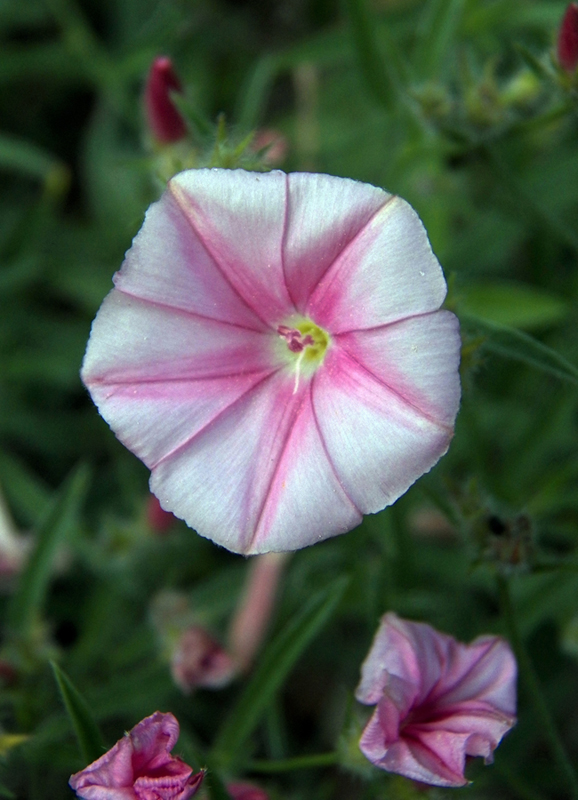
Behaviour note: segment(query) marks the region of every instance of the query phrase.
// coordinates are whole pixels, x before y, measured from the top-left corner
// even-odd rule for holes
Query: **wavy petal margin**
[[[459,332],[456,317],[440,309],[447,287],[420,220],[405,202],[373,186],[327,175],[270,173],[201,169],[175,175],[161,199],[151,206],[110,292],[94,321],[81,375],[97,406],[120,440],[152,469],[151,488],[163,506],[202,534],[235,552],[248,554],[297,549],[356,527],[364,513],[374,512],[393,502],[448,449],[459,402]],[[330,344],[318,368],[296,374],[298,361],[277,331],[297,316],[308,318],[327,332]]]

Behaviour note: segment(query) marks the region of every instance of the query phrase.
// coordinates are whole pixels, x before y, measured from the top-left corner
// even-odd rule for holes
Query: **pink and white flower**
[[[515,723],[517,666],[511,648],[505,640],[494,636],[483,636],[465,645],[425,624],[402,620],[391,612],[383,617],[369,653],[362,666],[361,681],[355,693],[360,703],[377,706],[360,739],[361,752],[376,766],[421,782],[441,786],[464,786],[467,782],[464,773],[466,756],[482,756],[487,764],[491,762],[494,749]]]
[[[152,206],[94,322],[82,370],[83,379],[101,413],[122,442],[151,468],[151,489],[164,507],[207,537],[233,551],[248,554],[297,549],[356,527],[365,513],[377,512],[393,502],[447,451],[459,403],[459,331],[456,316],[440,309],[447,285],[418,216],[404,200],[369,185],[332,176],[201,169],[176,174],[161,199]]]
[[[179,736],[179,723],[172,714],[156,712],[140,722],[105,754],[81,771],[71,776],[69,784],[80,799],[87,800],[189,800],[196,792],[204,779],[204,771],[193,774],[193,770],[179,758],[170,754]]]

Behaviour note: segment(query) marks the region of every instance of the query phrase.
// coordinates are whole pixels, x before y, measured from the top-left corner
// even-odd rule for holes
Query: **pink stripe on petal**
[[[294,383],[292,375],[278,373],[259,384],[186,445],[158,464],[152,471],[151,488],[165,509],[172,511],[203,535],[235,552],[244,553],[253,552],[252,539],[281,454],[302,402],[302,392],[293,394]],[[264,553],[268,548],[262,543],[259,550]]]
[[[140,458],[151,469],[161,460],[187,442],[266,377],[268,373],[260,372],[252,374],[210,379],[150,382],[92,385],[91,392],[99,411],[122,442]]]
[[[328,350],[323,367],[314,376],[314,406],[324,440],[339,477],[348,495],[363,513],[374,513],[391,504],[423,474],[429,470],[447,450],[452,434],[451,430],[426,417],[400,396],[380,383],[360,365],[336,347]]]
[[[421,691],[422,683],[420,661],[416,653],[416,643],[410,631],[405,630],[404,622],[394,614],[386,614],[382,619],[369,652],[361,667],[361,680],[356,690],[355,695],[358,701],[367,704],[378,703],[384,691],[390,688],[392,675],[406,684],[411,704]],[[433,672],[433,682],[439,678],[439,666],[432,648],[433,657],[427,658],[427,664]]]
[[[225,277],[193,228],[185,214],[171,193],[167,192],[147,210],[143,226],[135,238],[121,269],[114,277],[116,287],[130,295],[168,306],[230,323],[261,330],[265,327],[259,318],[240,297]]]
[[[468,733],[461,734],[447,733],[437,730],[422,734],[417,738],[407,736],[403,739],[407,743],[408,751],[404,765],[408,771],[403,771],[402,774],[413,777],[408,770],[414,770],[421,773],[421,777],[414,778],[434,785],[445,786],[465,786],[468,782],[464,776],[465,760],[465,747],[469,737]]]
[[[170,713],[155,712],[154,714],[141,721],[131,730],[129,735],[134,749],[133,758],[133,769],[137,772],[143,769],[153,770],[165,765],[174,763],[175,759],[170,753],[179,738],[180,727],[176,718]],[[192,769],[177,761],[178,767],[183,767],[191,773]]]
[[[408,203],[394,196],[371,220],[346,248],[319,282],[307,305],[306,314],[333,334],[381,326],[399,320],[437,310],[445,298],[447,288],[440,265],[432,251],[425,229],[418,216]]]
[[[276,369],[279,365],[275,359],[274,348],[277,338],[274,333],[261,333],[155,305],[126,295],[114,289],[105,299],[93,324],[81,374],[84,383],[92,390],[94,385],[162,381],[239,375]]]
[[[302,401],[292,427],[288,433],[284,448],[280,455],[248,553],[299,549],[321,540],[351,530],[363,520],[361,514],[345,493],[337,478],[322,441],[313,410],[309,385],[303,393]]]
[[[360,742],[360,748],[363,754],[377,766],[383,769],[403,775],[408,778],[433,785],[446,786],[463,786],[467,784],[462,773],[450,769],[438,755],[432,751],[419,740],[409,739],[399,739],[391,744],[384,741],[383,734],[380,742],[378,727],[377,714],[372,719],[375,723],[370,723],[364,732]]]
[[[173,196],[195,232],[230,284],[261,320],[276,328],[280,321],[295,311],[285,283],[282,260],[282,245],[286,211],[286,174],[277,171],[264,174],[234,170],[197,169],[180,173],[170,181],[168,190]]]
[[[429,417],[448,427],[453,426],[459,406],[460,390],[458,375],[461,342],[457,317],[447,311],[441,311],[422,316],[412,317],[382,328],[343,334],[338,337],[339,346],[370,372],[405,398],[415,407],[421,410]]]
[[[451,706],[472,700],[487,702],[507,715],[514,717],[516,706],[516,685],[517,665],[510,647],[506,641],[494,636],[488,636],[479,638],[467,646],[460,643],[455,643],[449,654],[447,668],[443,679],[435,690],[436,701],[439,707]]]
[[[72,789],[78,792],[82,790],[79,796],[89,798],[95,788],[111,787],[114,791],[118,787],[132,787],[134,772],[132,764],[133,750],[131,742],[128,736],[124,736],[108,751],[81,771],[71,776],[69,783]]]
[[[440,731],[451,733],[475,734],[479,736],[483,736],[485,741],[491,743],[491,749],[493,750],[507,731],[511,729],[514,722],[514,717],[501,714],[490,704],[481,702],[469,701],[453,708],[444,710],[441,704],[436,704],[434,708],[429,708],[430,719],[423,722],[409,722],[405,730],[408,735],[418,738],[425,732]]]
[[[285,274],[291,295],[299,311],[303,312],[310,296],[317,284],[346,246],[366,225],[391,196],[385,191],[361,182],[321,174],[293,173],[288,176],[289,187],[286,230],[283,251]]]

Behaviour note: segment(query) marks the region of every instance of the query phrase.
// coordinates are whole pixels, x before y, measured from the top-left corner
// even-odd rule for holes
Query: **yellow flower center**
[[[322,363],[331,341],[329,334],[309,319],[300,317],[288,319],[287,324],[278,325],[277,331],[280,338],[285,343],[284,354],[285,359],[291,364],[295,372],[295,385],[294,392],[298,390],[300,376],[310,377]]]

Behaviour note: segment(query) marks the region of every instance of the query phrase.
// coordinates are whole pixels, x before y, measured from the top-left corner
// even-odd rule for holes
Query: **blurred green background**
[[[196,766],[214,762],[216,776],[248,776],[268,789],[272,798],[414,798],[423,791],[352,756],[360,718],[352,693],[380,615],[387,610],[427,622],[465,641],[485,632],[508,634],[495,577],[509,584],[519,625],[566,748],[578,760],[577,668],[578,646],[578,262],[578,106],[577,81],[556,64],[555,43],[565,4],[546,0],[270,0],[0,0],[0,490],[6,501],[5,550],[26,552],[15,565],[0,553],[2,632],[0,656],[0,796],[29,800],[69,797],[68,776],[84,766],[48,663],[55,658],[87,700],[109,745],[143,717],[158,709],[175,713],[183,728],[177,751]],[[451,452],[392,508],[368,519],[354,532],[296,554],[288,565],[269,639],[274,643],[293,623],[302,634],[293,665],[270,660],[270,697],[248,730],[241,730],[237,701],[254,686],[250,677],[220,692],[199,691],[187,698],[173,684],[150,612],[160,591],[183,591],[201,621],[222,634],[242,584],[247,565],[179,524],[162,537],[146,524],[147,470],[118,443],[91,403],[78,375],[92,320],[159,186],[142,107],[142,89],[150,63],[159,54],[171,55],[195,121],[190,134],[201,164],[210,160],[221,115],[229,154],[253,130],[272,129],[288,143],[282,169],[326,172],[371,182],[407,199],[421,215],[450,284],[447,305],[461,317],[463,401]],[[470,798],[567,798],[567,779],[553,761],[540,719],[522,682],[519,721],[497,752],[494,767],[469,766]],[[339,766],[261,775],[252,762],[334,750],[344,730]],[[423,790],[433,798],[448,798],[455,790]],[[217,777],[206,782],[212,797],[220,797]],[[217,736],[220,759],[209,752]]]

